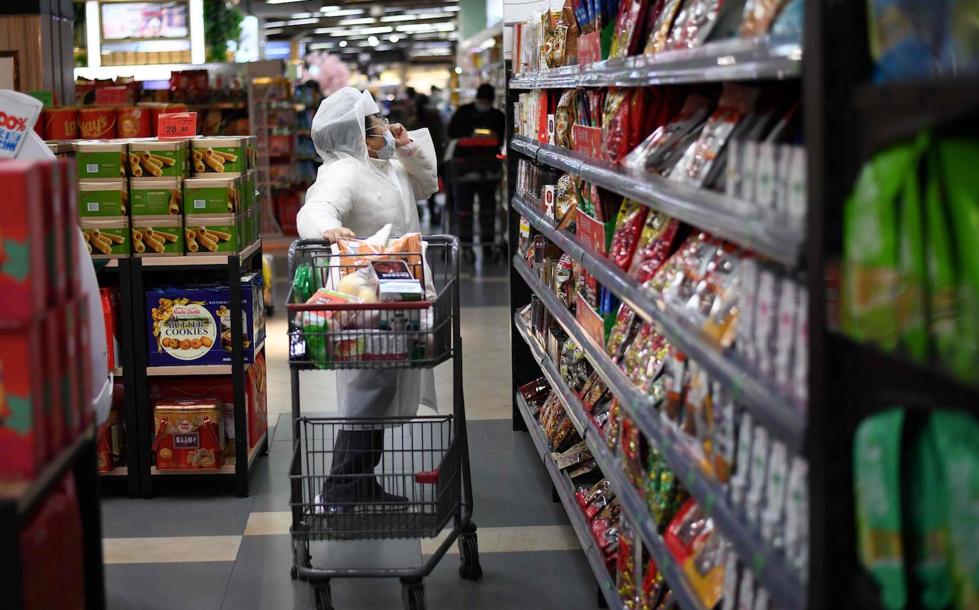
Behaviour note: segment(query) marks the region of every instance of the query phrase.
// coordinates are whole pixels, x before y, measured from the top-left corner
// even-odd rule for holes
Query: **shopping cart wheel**
[[[313,586],[315,606],[316,610],[333,610],[331,591],[329,581],[323,583],[319,583]]]
[[[461,533],[458,540],[458,544],[460,555],[460,560],[459,575],[464,579],[476,581],[480,579],[483,573],[480,565],[477,539],[477,535],[473,526],[473,531]]]
[[[425,610],[426,606],[426,600],[424,591],[424,587],[420,579],[416,580],[408,580],[402,579],[402,597],[404,610]]]

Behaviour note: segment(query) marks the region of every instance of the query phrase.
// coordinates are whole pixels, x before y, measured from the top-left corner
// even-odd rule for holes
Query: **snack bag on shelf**
[[[947,237],[952,233],[951,214],[940,179],[939,158],[933,151],[928,157],[928,177],[925,194],[926,198],[925,209],[926,238],[925,251],[927,263],[926,285],[929,301],[930,318],[927,322],[929,339],[932,343],[939,362],[953,362],[961,340],[958,327],[959,297],[958,269],[955,259],[954,246]]]
[[[610,331],[606,344],[606,352],[614,362],[618,362],[632,341],[634,334],[638,328],[635,322],[636,317],[634,312],[627,304],[622,304],[616,316],[616,319]]]
[[[720,156],[721,152],[740,121],[748,114],[758,95],[757,88],[728,83],[724,87],[723,92],[715,109],[700,132],[696,141],[687,148],[678,162],[669,173],[669,178],[696,186],[703,186],[716,159]]]
[[[644,52],[647,55],[653,55],[662,51],[667,48],[667,40],[681,6],[683,4],[682,0],[660,0],[657,4],[658,10],[654,9],[655,17]]]
[[[622,521],[620,528],[618,543],[618,551],[615,575],[619,598],[623,600],[630,600],[635,597],[637,590],[636,584],[635,545],[635,534],[626,521]]]
[[[712,521],[703,512],[693,498],[689,498],[679,510],[666,529],[663,536],[664,541],[674,559],[678,564],[683,565],[692,556],[696,549],[696,543],[699,538],[713,530]]]
[[[640,34],[643,30],[642,25],[645,19],[647,8],[652,0],[623,0],[620,4],[609,54],[609,58],[623,57],[635,54],[638,50]]]
[[[781,441],[773,440],[769,454],[767,480],[765,486],[765,494],[764,507],[761,512],[760,518],[762,538],[773,548],[778,549],[784,548],[785,540],[785,517],[787,480],[789,468],[789,460],[785,445]]]
[[[725,564],[724,578],[722,588],[722,604],[719,610],[735,610],[737,602],[737,590],[739,571],[737,553],[732,549],[728,549]]]
[[[785,0],[748,0],[745,4],[739,33],[741,37],[748,38],[766,34],[782,7],[786,4]]]
[[[664,527],[676,514],[679,509],[687,500],[688,496],[675,474],[669,467],[658,450],[651,448],[649,454],[647,469],[645,489],[645,498],[652,517],[658,528]]]
[[[742,254],[726,244],[720,247],[705,282],[698,286],[694,299],[688,305],[688,310],[693,312],[692,317],[704,331],[707,336],[720,346],[728,349],[734,341],[740,310],[738,306],[740,289],[738,268],[743,260]],[[792,327],[791,323],[795,318],[789,318],[788,347],[791,348]]]
[[[707,40],[717,21],[719,12],[724,0],[687,0],[675,20],[666,43],[667,49],[690,49],[701,45]]]
[[[650,558],[647,563],[646,569],[643,577],[642,586],[637,599],[636,610],[654,610],[659,604],[661,598],[664,594],[667,586],[662,575],[658,570],[654,561]]]
[[[683,570],[691,586],[705,608],[714,608],[721,599],[723,589],[725,562],[729,545],[716,530],[711,529],[700,535],[695,543],[693,554],[683,565]]]
[[[710,457],[712,471],[717,480],[725,484],[729,481],[735,461],[737,419],[737,410],[729,391],[720,383],[715,381],[711,383],[711,419],[713,419]]]
[[[680,222],[658,211],[649,210],[635,249],[635,253],[627,271],[641,283],[651,278],[671,254],[674,242],[680,228]]]
[[[609,252],[609,257],[614,264],[623,270],[627,270],[633,258],[649,210],[647,206],[629,199],[624,199],[618,213],[611,245]]]
[[[572,89],[563,92],[558,102],[555,112],[555,145],[569,149],[573,149],[572,134],[572,126],[576,121],[576,105],[574,100],[578,93],[577,90]]]
[[[666,364],[665,379],[665,385],[666,393],[660,409],[661,418],[666,425],[672,428],[678,428],[682,420],[682,412],[686,389],[688,385],[689,373],[687,359],[685,355],[674,347],[671,351]]]
[[[759,527],[761,512],[765,507],[766,494],[766,484],[768,480],[770,463],[769,462],[771,443],[768,430],[765,426],[756,424],[753,431],[751,446],[750,467],[750,475],[745,502],[745,515],[752,526]]]
[[[712,110],[713,102],[702,95],[692,94],[687,96],[680,110],[665,123],[657,128],[624,158],[623,165],[632,169],[663,174],[667,173],[679,157],[698,137],[705,122]]]

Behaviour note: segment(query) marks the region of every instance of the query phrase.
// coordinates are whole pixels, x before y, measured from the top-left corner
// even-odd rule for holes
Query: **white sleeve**
[[[297,226],[300,239],[321,239],[325,231],[342,227],[344,219],[352,206],[355,174],[347,172],[345,176],[341,166],[345,165],[342,161],[320,166],[316,180],[307,191],[304,203],[297,216]]]
[[[437,157],[432,139],[428,128],[408,132],[413,142],[397,150],[397,157],[409,176],[413,192],[413,198],[417,201],[427,199],[438,190]]]
[[[75,260],[82,261],[77,270],[80,276],[81,295],[85,300],[84,306],[87,311],[89,334],[88,345],[89,343],[90,376],[89,385],[91,393],[87,398],[88,402],[95,414],[96,424],[103,424],[107,419],[110,411],[113,385],[111,374],[108,370],[108,349],[104,324],[104,319],[98,282],[82,232],[77,230],[75,242]]]

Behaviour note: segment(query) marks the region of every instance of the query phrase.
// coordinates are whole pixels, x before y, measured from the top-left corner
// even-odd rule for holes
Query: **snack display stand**
[[[248,426],[245,391],[247,366],[243,359],[242,273],[261,270],[261,242],[257,241],[238,254],[147,258],[130,259],[134,332],[133,367],[135,371],[135,411],[137,415],[138,444],[140,453],[139,490],[144,497],[151,497],[160,478],[189,477],[200,479],[217,478],[232,478],[235,492],[243,496],[248,494],[250,474],[258,456],[267,454],[269,445],[266,431],[250,449],[248,441]],[[198,470],[158,470],[153,464],[153,406],[150,401],[149,382],[153,377],[224,376],[231,376],[234,397],[235,461],[216,469]],[[212,274],[227,282],[232,310],[230,315],[231,333],[231,363],[182,366],[148,366],[149,338],[145,328],[147,286],[171,274],[189,274],[202,272]],[[255,356],[264,351],[263,342],[255,347]]]
[[[860,557],[854,469],[860,426],[869,417],[901,405],[910,421],[904,431],[906,444],[920,432],[908,430],[938,411],[979,415],[979,382],[940,369],[933,352],[927,364],[853,338],[837,327],[843,235],[847,230],[843,209],[862,167],[876,152],[932,129],[953,137],[964,127],[974,139],[978,88],[975,76],[951,76],[888,84],[871,83],[872,59],[867,44],[867,3],[805,3],[804,36],[794,39],[763,37],[709,42],[696,47],[515,73],[509,60],[507,90],[510,272],[513,364],[513,428],[530,434],[595,574],[600,597],[611,608],[632,607],[633,599],[622,597],[573,496],[575,489],[522,389],[541,377],[561,405],[621,507],[621,521],[642,541],[634,563],[641,564],[644,546],[680,609],[708,610],[689,567],[676,560],[624,460],[565,377],[553,343],[554,335],[572,341],[630,421],[712,523],[727,545],[750,584],[766,597],[753,608],[884,608],[880,591]],[[521,135],[521,94],[559,90],[743,83],[768,86],[777,80],[801,89],[806,165],[806,213],[800,230],[756,213],[737,197],[600,159],[604,154],[559,147],[543,124],[553,120],[555,98],[541,101],[537,137]],[[738,350],[721,348],[701,327],[562,222],[546,200],[551,177],[542,179],[544,194],[519,188],[528,166],[546,176],[568,174],[726,241],[803,284],[809,296],[802,309],[810,322],[804,341],[809,369],[790,389],[746,360]],[[520,245],[545,244],[544,259],[559,251],[656,331],[727,393],[764,433],[809,468],[804,488],[809,542],[803,567],[786,555],[784,539],[775,544],[694,453],[683,430],[666,423],[658,397],[639,388],[587,325],[573,311]],[[920,543],[905,527],[895,538],[913,557]],[[910,449],[900,448],[901,481],[910,480]],[[726,580],[723,608],[742,607],[743,598],[730,600]],[[907,489],[899,497],[902,513],[913,511]],[[921,592],[910,583],[908,607],[923,607],[909,600]],[[909,583],[914,565],[904,566]],[[637,569],[633,583],[644,579]]]

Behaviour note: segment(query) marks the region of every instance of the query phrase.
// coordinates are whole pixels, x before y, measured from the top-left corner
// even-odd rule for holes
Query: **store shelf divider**
[[[574,174],[589,182],[662,212],[721,238],[729,240],[786,266],[792,267],[797,263],[804,238],[793,234],[784,227],[775,226],[758,217],[758,208],[751,203],[716,192],[684,184],[653,174],[633,171],[604,161],[589,158],[580,153],[549,144],[538,144],[523,136],[513,136],[510,148],[533,157],[531,151],[537,146],[536,161],[565,172]]]
[[[560,471],[552,458],[540,428],[523,397],[518,392],[515,398],[534,445],[549,475],[568,516],[568,518],[594,574],[600,590],[604,596],[610,610],[623,610],[625,607],[618,593],[615,580],[606,568],[603,556],[592,537],[588,524],[574,498],[574,488],[570,478]]]
[[[803,408],[792,399],[771,387],[732,354],[726,353],[704,340],[702,333],[679,315],[660,304],[633,278],[627,275],[605,258],[596,255],[571,234],[557,229],[556,224],[518,195],[512,202],[513,209],[523,216],[535,229],[581,264],[602,285],[609,289],[647,321],[658,324],[667,338],[683,352],[707,371],[713,378],[728,387],[737,402],[749,408],[756,417],[790,447],[798,452],[802,449],[805,437],[805,418]]]
[[[562,89],[580,87],[638,87],[654,85],[729,81],[779,80],[798,77],[801,73],[802,47],[797,38],[760,37],[751,39],[739,38],[708,43],[696,48],[662,52],[654,56],[642,55],[610,59],[586,65],[566,66],[519,74],[509,81],[512,89]]]
[[[570,312],[519,257],[514,257],[513,264],[553,317],[565,331],[582,349],[586,357],[643,434],[660,450],[671,469],[683,481],[685,486],[705,512],[712,516],[719,531],[730,541],[745,564],[751,567],[779,607],[792,610],[805,608],[805,590],[799,578],[790,570],[781,554],[770,548],[751,528],[741,512],[730,504],[726,494],[718,484],[708,479],[683,450],[683,441],[662,424],[651,398],[638,390],[615,363],[587,335],[577,324]]]

